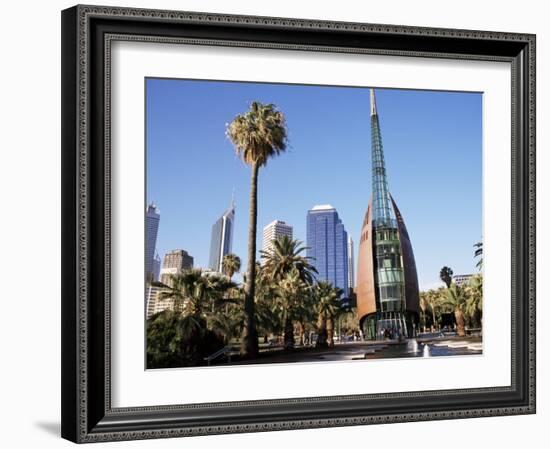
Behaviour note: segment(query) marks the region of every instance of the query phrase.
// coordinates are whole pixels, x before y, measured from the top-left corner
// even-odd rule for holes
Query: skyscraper
[[[347,245],[348,263],[348,286],[350,289],[355,287],[355,280],[354,257],[354,245],[352,237],[348,235]]]
[[[160,256],[156,252],[153,261],[153,277],[152,281],[158,282],[160,278],[160,274],[162,263]]]
[[[169,251],[165,254],[160,274],[161,282],[166,285],[171,285],[170,276],[180,273],[184,270],[192,268],[194,260],[185,250],[179,249]]]
[[[147,208],[146,213],[146,226],[145,249],[145,273],[147,281],[152,281],[154,277],[154,258],[156,250],[156,244],[158,232],[160,217],[159,211],[154,203],[150,203]]]
[[[317,205],[307,212],[307,250],[306,255],[311,258],[311,264],[318,270],[317,279],[330,282],[335,286],[343,290],[343,297],[347,298],[349,294],[348,281],[348,266],[347,233],[341,221],[335,208],[330,205]]]
[[[235,212],[234,202],[232,201],[230,208],[216,221],[212,227],[211,238],[209,263],[209,267],[212,271],[223,273],[222,265],[224,256],[231,253],[234,228]]]
[[[151,316],[164,310],[174,310],[174,298],[162,298],[160,293],[168,290],[156,283],[147,285],[146,290],[146,319],[148,320]]]
[[[390,331],[394,335],[413,336],[418,317],[419,298],[417,272],[411,242],[402,216],[394,200],[390,194],[387,180],[380,127],[374,90],[370,89],[370,102],[372,166],[372,195],[364,219],[361,232],[358,261],[357,280],[357,305],[358,315],[365,337],[371,339],[378,338],[386,331]]]
[[[275,220],[263,228],[263,239],[262,250],[266,252],[270,252],[273,246],[273,241],[282,236],[289,236],[292,240],[293,234],[293,227],[283,221]],[[264,260],[262,257],[262,264]]]

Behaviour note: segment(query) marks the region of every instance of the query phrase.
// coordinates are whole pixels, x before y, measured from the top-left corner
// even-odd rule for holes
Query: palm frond
[[[247,165],[257,165],[261,166],[266,164],[268,159],[276,156],[285,151],[287,146],[287,136],[286,121],[283,113],[277,109],[275,105],[271,104],[263,104],[254,100],[251,105],[249,111],[243,114],[238,114],[231,123],[227,126],[226,133],[228,137],[234,145],[237,153]]]

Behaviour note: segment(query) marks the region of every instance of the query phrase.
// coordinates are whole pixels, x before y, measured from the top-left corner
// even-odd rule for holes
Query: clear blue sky
[[[162,258],[168,250],[179,248],[187,250],[194,258],[196,267],[207,267],[208,261],[211,226],[230,204],[233,189],[235,189],[236,217],[233,252],[240,256],[245,268],[247,234],[250,170],[235,154],[232,144],[225,135],[225,127],[237,113],[245,112],[253,100],[273,103],[286,114],[290,145],[287,152],[269,162],[259,173],[258,248],[261,244],[262,227],[275,219],[283,220],[294,226],[294,237],[306,241],[306,213],[316,204],[332,204],[337,210],[348,232],[354,240],[356,257],[361,224],[371,193],[369,88],[358,88],[181,80],[146,79],[147,118],[147,201],[155,201],[161,213],[157,250]],[[391,89],[377,89],[376,94],[390,190],[404,217],[411,239],[416,260],[420,287],[430,287],[439,281],[439,269],[446,264],[459,274],[475,272],[473,244],[482,238],[482,94],[476,93],[439,92]]]

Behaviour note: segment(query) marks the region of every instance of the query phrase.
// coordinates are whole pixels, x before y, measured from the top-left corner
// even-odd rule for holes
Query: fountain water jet
[[[430,357],[431,355],[431,350],[429,345],[427,344],[424,345],[423,353],[423,357]]]
[[[416,339],[414,338],[410,339],[409,339],[407,343],[407,352],[410,353],[417,353],[419,349],[418,348],[418,343]]]

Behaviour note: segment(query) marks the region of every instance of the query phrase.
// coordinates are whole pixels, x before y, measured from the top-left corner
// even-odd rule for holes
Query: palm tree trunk
[[[250,200],[249,223],[248,248],[247,275],[247,282],[245,287],[244,320],[244,324],[241,343],[241,354],[246,357],[251,358],[257,357],[258,353],[258,344],[257,331],[255,325],[255,305],[254,301],[255,291],[255,281],[256,269],[255,265],[256,259],[256,239],[257,217],[257,188],[259,165],[255,163],[252,166],[251,173]]]
[[[474,321],[475,327],[481,327],[481,312],[480,310],[476,310],[474,313]]]
[[[456,308],[454,314],[455,312],[455,317],[457,330],[457,334],[460,338],[465,336],[465,320],[464,315],[461,309],[457,308]]]
[[[292,350],[294,347],[294,332],[292,320],[289,316],[285,318],[284,331],[284,349],[287,350]]]
[[[317,327],[318,329],[318,333],[316,343],[316,347],[321,347],[326,348],[327,346],[327,332],[326,319],[320,315],[318,319],[318,323]]]
[[[300,336],[300,345],[303,347],[305,344],[305,325],[302,319],[298,321],[299,326]]]
[[[432,307],[432,312],[433,322],[432,324],[433,330],[436,330],[436,318],[435,309],[436,308]]]
[[[332,317],[327,319],[326,330],[327,331],[328,345],[330,348],[334,347],[334,321]]]

